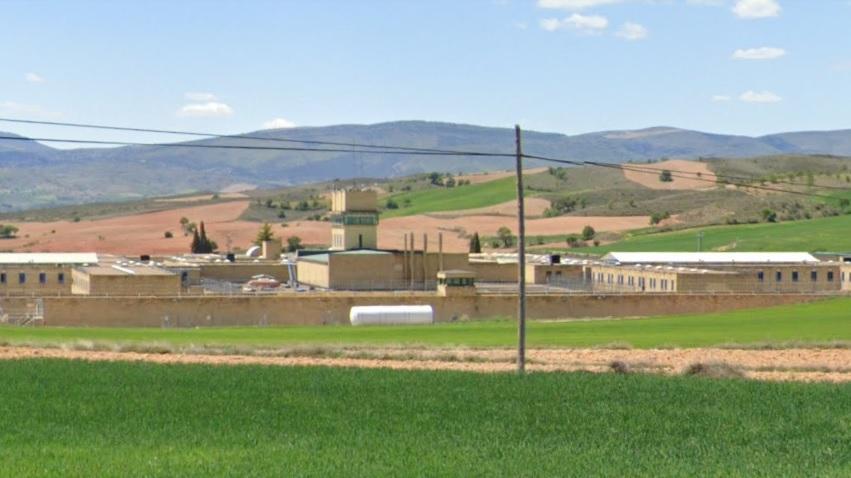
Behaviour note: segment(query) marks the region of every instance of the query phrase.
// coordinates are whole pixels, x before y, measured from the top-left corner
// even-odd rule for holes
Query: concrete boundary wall
[[[270,296],[134,297],[44,297],[44,326],[164,327],[348,324],[349,309],[356,305],[406,305],[427,304],[435,307],[437,321],[448,321],[457,318],[477,319],[501,316],[512,317],[516,314],[517,295],[489,295],[442,297],[430,294],[346,294]],[[715,312],[812,301],[830,297],[822,294],[727,294],[723,295],[697,294],[686,295],[674,294],[590,295],[564,295],[532,296],[528,297],[528,316],[533,319],[623,317]],[[0,301],[4,307],[15,306],[14,302],[32,300],[25,298],[10,298]]]

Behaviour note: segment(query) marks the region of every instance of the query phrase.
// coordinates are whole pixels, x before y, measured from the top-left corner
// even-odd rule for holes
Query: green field
[[[4,476],[625,476],[848,476],[851,470],[851,385],[773,383],[681,377],[574,373],[517,375],[286,367],[165,365],[48,360],[0,361],[0,472]]]
[[[640,348],[666,346],[695,347],[734,343],[743,344],[763,343],[851,341],[851,299],[841,298],[812,303],[702,315],[660,317],[630,320],[607,320],[568,322],[548,322],[532,321],[529,326],[528,342],[531,347],[581,347],[625,343]],[[0,341],[11,343],[33,343],[56,344],[83,340],[107,343],[144,343],[159,342],[176,346],[201,345],[263,347],[306,345],[393,345],[397,344],[442,346],[511,347],[516,342],[516,324],[508,319],[476,322],[446,323],[429,326],[393,326],[371,327],[327,326],[304,327],[163,329],[81,328],[30,328],[0,327]]]
[[[470,209],[490,206],[513,200],[516,196],[516,183],[514,177],[510,177],[477,184],[450,188],[435,188],[395,194],[390,197],[400,205],[399,209],[391,209],[383,211],[382,217],[387,218],[434,212]],[[404,207],[406,200],[410,201],[410,206]]]
[[[703,232],[703,250],[748,251],[851,251],[851,215],[832,217],[788,222],[706,227],[673,232],[635,235],[613,243],[597,247],[578,249],[584,252],[601,253],[612,251],[697,251],[697,233]]]

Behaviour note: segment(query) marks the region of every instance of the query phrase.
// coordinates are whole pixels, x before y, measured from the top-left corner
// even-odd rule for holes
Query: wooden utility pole
[[[526,331],[526,283],[525,276],[526,272],[525,261],[525,220],[523,174],[521,136],[521,129],[517,124],[515,128],[516,148],[516,175],[518,210],[518,341],[517,372],[521,374],[525,373]]]

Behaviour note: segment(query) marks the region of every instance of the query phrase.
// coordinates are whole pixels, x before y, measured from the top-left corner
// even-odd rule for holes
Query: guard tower
[[[331,221],[332,225],[332,237],[331,250],[377,249],[377,230],[378,220],[377,195],[375,191],[363,190],[337,190],[332,193]]]

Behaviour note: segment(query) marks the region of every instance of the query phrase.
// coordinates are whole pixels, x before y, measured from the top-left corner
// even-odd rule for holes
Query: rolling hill
[[[268,187],[355,177],[394,177],[429,171],[468,172],[509,168],[512,158],[470,158],[367,154],[348,151],[320,153],[289,151],[260,151],[137,146],[92,149],[60,150],[29,141],[0,140],[0,212],[35,207],[126,199],[220,189],[239,182]],[[851,155],[851,130],[820,132],[787,133],[758,137],[720,135],[667,127],[656,127],[641,130],[600,132],[571,136],[530,131],[524,133],[524,150],[530,154],[556,156],[561,158],[617,163],[670,157],[691,158],[712,156],[733,158],[780,154],[818,154]],[[367,125],[343,125],[258,131],[250,135],[278,139],[284,138],[471,150],[509,152],[513,150],[513,131],[509,129],[423,121],[401,121]],[[222,138],[193,141],[205,145],[258,145],[258,141]],[[74,133],[65,136],[85,138],[85,134]],[[267,142],[262,144],[284,146],[288,143]],[[529,167],[540,165],[530,161]]]

